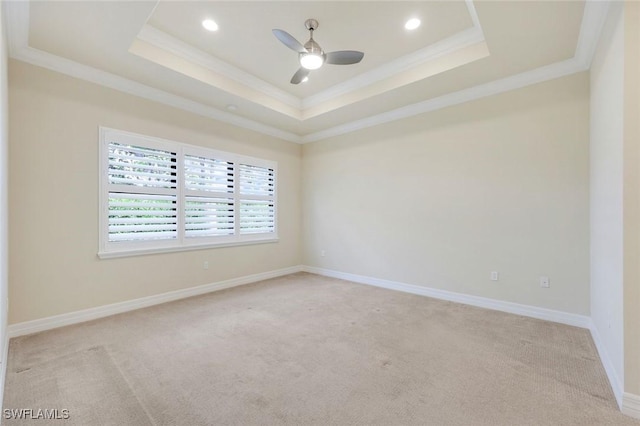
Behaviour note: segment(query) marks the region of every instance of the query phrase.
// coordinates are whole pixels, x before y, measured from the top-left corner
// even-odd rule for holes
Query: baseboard
[[[619,408],[622,409],[623,405],[623,396],[624,392],[622,383],[614,367],[608,352],[602,340],[599,332],[594,322],[590,320],[589,330],[590,330],[592,338],[597,349],[599,356],[608,378]]]
[[[625,414],[631,417],[635,418],[640,419],[640,396],[633,394],[625,392],[622,399],[622,404],[621,411]]]
[[[549,321],[585,328],[589,328],[591,321],[591,317],[543,308],[469,295],[415,285],[381,279],[309,266],[302,266],[303,271],[383,288],[465,304]]]
[[[425,287],[310,266],[296,266],[232,279],[185,289],[84,310],[15,324],[9,326],[2,347],[4,361],[0,366],[0,404],[2,404],[10,338],[34,333],[79,323],[177,300],[256,282],[302,271],[398,291],[490,309],[589,329],[621,410],[626,415],[640,419],[640,396],[623,392],[623,388],[595,325],[589,317],[580,315],[520,304]]]
[[[174,291],[127,301],[69,313],[9,325],[7,332],[9,338],[21,336],[88,321],[138,309],[199,295],[286,275],[302,271],[301,265],[287,268],[251,275]]]
[[[622,383],[615,370],[595,324],[590,317],[526,305],[469,295],[398,282],[380,279],[316,267],[302,266],[302,270],[307,272],[398,291],[476,306],[569,325],[589,329],[619,407],[623,413],[629,416],[640,419],[640,396],[624,392]]]

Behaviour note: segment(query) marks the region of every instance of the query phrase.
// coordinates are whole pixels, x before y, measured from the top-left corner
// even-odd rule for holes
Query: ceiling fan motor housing
[[[322,56],[324,53],[322,49],[319,44],[312,39],[311,39],[305,43],[304,47],[307,51],[308,53]]]
[[[305,26],[310,32],[310,39],[304,44],[304,48],[306,49],[308,53],[323,56],[324,52],[320,46],[313,38],[313,31],[317,29],[319,25],[318,21],[314,19],[309,19],[305,21]]]
[[[307,19],[305,22],[305,28],[306,26],[307,30],[312,31],[316,30],[319,26],[319,24],[317,20],[315,19]]]

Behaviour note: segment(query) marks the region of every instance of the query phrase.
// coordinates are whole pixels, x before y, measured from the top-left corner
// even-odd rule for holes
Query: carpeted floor
[[[527,425],[640,425],[640,421],[623,416],[618,410],[589,332],[583,329],[301,273],[11,340],[3,409],[69,409],[69,420],[41,421],[4,420],[5,424],[137,425]]]

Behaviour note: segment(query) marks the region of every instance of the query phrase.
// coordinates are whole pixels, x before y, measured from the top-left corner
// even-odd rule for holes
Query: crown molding
[[[28,47],[29,31],[29,2],[3,2],[2,6],[3,8],[4,21],[6,26],[9,55],[15,57],[22,50]]]
[[[156,47],[166,51],[183,59],[201,66],[213,72],[228,78],[295,108],[300,109],[302,105],[301,99],[257,77],[213,56],[178,39],[148,24],[144,25],[137,38]]]
[[[475,6],[473,2],[473,0],[465,0],[466,5],[470,16],[473,23],[473,26],[482,32],[482,27],[476,11]]]
[[[586,0],[575,56],[569,59],[515,75],[410,105],[313,133],[302,136],[302,143],[309,143],[394,121],[437,110],[443,108],[467,102],[561,77],[589,69],[609,10],[609,0],[600,1]],[[473,19],[479,22],[473,8]],[[474,5],[468,0],[468,4]]]
[[[144,26],[138,35],[137,39],[193,64],[203,67],[212,72],[237,82],[258,92],[299,110],[301,116],[295,117],[303,122],[305,118],[304,111],[332,101],[378,82],[392,77],[426,63],[461,50],[472,45],[484,42],[484,35],[480,27],[472,0],[465,0],[473,26],[454,35],[394,60],[342,82],[311,96],[301,99],[273,85],[168,34],[148,24]],[[139,54],[135,49],[132,53]],[[330,110],[336,109],[335,105]],[[225,90],[222,86],[218,88]]]
[[[29,10],[29,2],[3,2],[8,24],[9,53],[11,57],[15,59],[100,85],[190,112],[270,136],[293,142],[300,143],[299,135],[270,126],[196,102],[138,82],[64,58],[33,48],[28,46]]]
[[[466,0],[467,9],[472,21],[473,26],[445,39],[384,64],[374,69],[342,82],[316,94],[302,99],[302,106],[303,110],[309,109],[343,96],[428,62],[478,43],[484,42],[485,40],[472,0]]]
[[[296,143],[309,143],[424,113],[516,89],[589,69],[609,8],[610,2],[587,0],[585,8],[575,55],[573,58],[533,70],[445,95],[337,126],[302,136],[270,126],[209,106],[91,67],[32,48],[28,46],[29,12],[29,2],[3,2],[7,26],[10,56],[16,59],[137,96],[260,133]],[[474,23],[474,28],[479,28],[479,21],[471,0],[466,0]]]
[[[29,47],[21,50],[17,55],[12,55],[13,58],[38,66],[126,93],[210,118],[270,136],[293,142],[300,143],[299,135],[270,126],[193,101],[135,81],[63,58]]]
[[[610,6],[610,0],[586,0],[578,41],[575,54],[575,58],[582,64],[585,69],[590,68],[600,37],[601,32],[606,20]]]
[[[299,108],[290,106],[276,99],[220,74],[214,72],[207,68],[179,57],[163,49],[136,38],[128,49],[129,53],[136,55],[143,59],[181,75],[204,84],[208,87],[215,88],[222,92],[232,95],[240,99],[247,100],[254,104],[289,117],[299,121],[301,117]]]
[[[553,79],[578,72],[584,70],[583,65],[573,58],[567,60],[501,79],[462,90],[396,109],[314,133],[303,136],[302,143],[314,142],[331,137],[337,136],[385,123],[402,119],[471,101]]]
[[[316,94],[303,99],[302,104],[303,110],[315,107],[373,84],[391,77],[438,58],[452,53],[464,48],[484,41],[484,35],[476,28],[470,28],[410,54],[384,64],[372,70],[363,73],[342,82]]]

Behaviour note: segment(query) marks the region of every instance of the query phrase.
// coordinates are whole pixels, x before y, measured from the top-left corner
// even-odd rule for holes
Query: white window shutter
[[[137,241],[167,239],[177,239],[176,196],[145,194],[130,194],[109,192],[109,212],[108,227],[109,241]]]
[[[176,153],[156,149],[127,145],[111,142],[109,148],[108,174],[110,184],[153,188],[176,189],[176,176],[177,158]]]
[[[272,168],[240,164],[239,167],[239,186],[240,208],[239,212],[240,222],[240,235],[249,234],[271,233],[275,232],[275,172]]]
[[[108,171],[109,193],[108,204],[108,237],[110,242],[176,239],[178,227],[177,218],[177,188],[176,179],[177,158],[176,153],[147,147],[141,147],[111,142],[109,146]]]
[[[200,156],[192,155],[184,155],[185,189],[186,193],[185,204],[185,238],[212,237],[226,235],[233,235],[235,231],[235,205],[233,196],[234,190],[234,164],[228,161]]]
[[[100,200],[100,257],[112,257],[215,246],[277,241],[276,206],[276,162],[269,161],[111,129],[100,128],[101,183]]]

